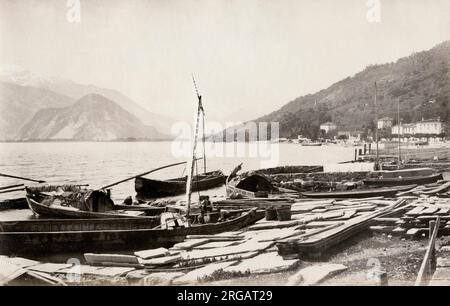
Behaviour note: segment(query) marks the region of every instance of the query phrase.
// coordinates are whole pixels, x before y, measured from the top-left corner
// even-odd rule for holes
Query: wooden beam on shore
[[[430,225],[429,244],[423,261],[420,268],[417,279],[416,278],[415,286],[419,286],[423,285],[426,279],[431,276],[431,262],[435,254],[435,241],[439,230],[440,222],[440,217],[438,216],[435,221],[430,221]]]
[[[188,163],[186,161],[184,162],[180,162],[156,168],[146,172],[130,177],[124,179],[99,188],[97,189],[100,190],[112,187],[119,184],[130,180],[139,177],[158,171],[163,169],[180,165]],[[204,158],[198,158],[195,160],[200,160]]]

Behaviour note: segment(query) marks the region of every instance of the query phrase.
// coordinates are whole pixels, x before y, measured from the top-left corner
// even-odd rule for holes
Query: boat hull
[[[141,177],[137,177],[135,180],[135,190],[140,198],[155,198],[180,195],[186,192],[186,185],[187,177],[183,177],[169,180],[159,180],[149,179]],[[221,186],[225,183],[225,177],[221,171],[215,171],[193,177],[192,184],[192,191],[196,191],[205,190]]]
[[[376,186],[398,186],[416,184],[420,185],[425,184],[433,183],[443,179],[442,174],[432,174],[434,175],[422,176],[411,177],[393,178],[374,178],[364,179],[363,182],[365,185]]]
[[[51,207],[41,204],[33,199],[31,196],[27,195],[26,198],[29,208],[37,215],[46,217],[65,218],[93,219],[106,218],[124,218],[128,217],[141,218],[147,218],[144,216],[129,216],[125,214],[108,213],[108,212],[103,213],[99,212],[92,212],[86,211],[65,209],[63,208]]]
[[[213,224],[195,225],[190,227],[165,230],[161,229],[141,228],[136,229],[132,228],[115,228],[111,222],[111,229],[93,230],[79,230],[65,229],[60,225],[56,225],[56,230],[52,229],[48,231],[20,231],[19,228],[9,228],[17,231],[9,231],[5,228],[2,228],[3,232],[0,232],[0,253],[5,254],[26,254],[33,253],[37,255],[41,255],[45,253],[66,252],[95,252],[109,250],[130,250],[140,248],[147,248],[163,246],[170,246],[178,242],[184,241],[187,235],[207,235],[236,230],[253,224],[264,217],[264,211],[261,211],[253,209],[232,220]]]
[[[417,186],[418,185],[408,185],[406,186],[401,186],[385,188],[360,189],[351,190],[347,191],[322,192],[304,192],[300,194],[304,196],[310,198],[361,198],[382,196],[387,197],[395,196],[396,193],[409,190]]]

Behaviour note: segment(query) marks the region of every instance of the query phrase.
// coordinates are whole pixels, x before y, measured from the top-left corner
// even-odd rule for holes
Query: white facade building
[[[377,121],[377,128],[380,129],[388,128],[392,127],[393,121],[393,119],[389,117],[385,117],[380,119]]]
[[[444,128],[443,123],[438,119],[431,119],[429,120],[423,120],[419,122],[416,123],[415,132],[415,134],[427,134],[438,135],[443,133],[444,132]]]
[[[439,119],[432,119],[428,120],[424,120],[414,123],[408,124],[404,124],[399,127],[398,125],[392,126],[391,131],[392,135],[420,135],[418,134],[427,135],[439,135],[444,133],[444,126],[443,122]]]
[[[327,122],[320,125],[320,130],[324,130],[326,132],[324,133],[329,133],[329,132],[337,129],[337,125],[331,122]]]

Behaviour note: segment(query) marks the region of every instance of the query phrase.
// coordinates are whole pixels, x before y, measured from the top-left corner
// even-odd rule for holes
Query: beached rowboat
[[[166,180],[158,180],[141,177],[137,177],[135,180],[135,191],[137,192],[137,196],[141,198],[154,198],[179,195],[186,192],[186,186],[187,176],[182,177]],[[192,191],[198,191],[205,190],[221,186],[225,183],[225,175],[219,170],[214,171],[194,176],[192,183]]]
[[[422,176],[400,177],[382,178],[384,177],[378,178],[368,178],[363,180],[364,185],[379,186],[396,186],[416,184],[420,185],[432,183],[436,182],[443,179],[442,174],[439,173],[435,174]]]
[[[406,185],[408,186],[403,186],[380,188],[356,189],[344,191],[317,192],[302,192],[301,195],[311,198],[365,198],[382,196],[387,197],[395,196],[399,192],[406,191],[412,189],[418,185]]]
[[[113,202],[105,192],[101,191],[84,189],[78,185],[63,185],[61,186],[51,186],[29,187],[25,187],[26,195],[26,199],[29,207],[35,215],[63,218],[80,218],[84,219],[93,218],[114,218],[137,217],[145,217],[145,212],[128,210],[116,210]]]
[[[238,211],[226,221],[206,224],[194,224],[190,226],[165,229],[155,228],[155,217],[149,217],[144,219],[136,218],[132,220],[128,218],[111,219],[79,220],[75,225],[74,220],[42,220],[27,221],[25,225],[22,220],[17,224],[0,222],[0,254],[17,254],[32,253],[41,255],[47,253],[80,251],[87,252],[97,252],[107,250],[127,250],[141,248],[149,248],[163,246],[168,247],[176,243],[181,242],[189,235],[208,235],[237,230],[253,224],[264,217],[264,210],[251,209],[244,212]]]

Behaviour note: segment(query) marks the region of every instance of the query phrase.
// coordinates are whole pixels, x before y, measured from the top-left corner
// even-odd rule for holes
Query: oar
[[[134,176],[118,181],[102,187],[97,190],[100,190],[105,189],[119,184],[130,180],[135,178],[143,176],[163,169],[180,165],[188,163],[186,162],[178,162],[180,163],[176,163],[164,166],[157,168],[151,170]],[[200,160],[203,158],[199,158],[195,160]]]
[[[41,183],[45,183],[45,181],[43,180],[36,180],[28,178],[16,176],[0,173],[0,176],[8,177],[13,178],[25,180],[30,181]]]
[[[15,189],[12,189],[4,191],[0,191],[0,194],[8,193],[10,192],[21,191],[25,189],[23,188],[19,188]]]
[[[3,190],[12,188],[24,186],[24,184],[17,184],[15,185],[6,186],[4,187],[0,187],[0,190]]]

